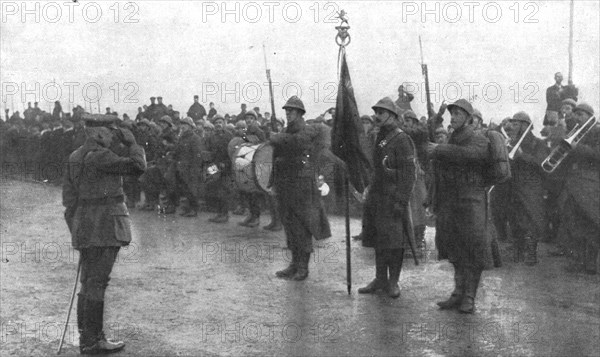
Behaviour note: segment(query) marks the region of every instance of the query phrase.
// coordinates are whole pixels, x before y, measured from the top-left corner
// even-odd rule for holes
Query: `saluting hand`
[[[125,128],[119,128],[118,134],[121,141],[125,146],[129,147],[134,144],[136,144],[136,142],[135,138],[133,134],[129,129]]]

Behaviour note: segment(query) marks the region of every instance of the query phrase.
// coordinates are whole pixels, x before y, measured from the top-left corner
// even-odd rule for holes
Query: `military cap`
[[[398,116],[398,109],[397,107],[391,98],[387,97],[385,97],[378,101],[372,108],[374,111],[379,108],[380,109],[384,109]]]
[[[240,129],[246,129],[247,127],[247,125],[245,121],[242,120],[235,123],[235,128]]]
[[[254,110],[249,110],[245,112],[244,117],[249,116],[249,115],[255,117],[253,118],[258,119],[258,116]]]
[[[577,106],[577,105],[576,101],[571,98],[567,98],[562,101],[562,105],[569,105],[573,108],[576,108]]]
[[[173,122],[170,116],[166,115],[164,115],[157,121],[160,122],[165,122],[171,126],[173,126]]]
[[[477,109],[474,108],[473,111],[473,117],[477,117],[478,118],[482,121],[483,121],[483,117],[481,112]]]
[[[295,96],[290,97],[286,103],[282,108],[285,109],[297,109],[301,111],[303,112],[301,113],[306,113],[306,111],[303,103],[300,98],[294,95]]]
[[[585,103],[579,103],[574,110],[574,112],[583,111],[587,113],[591,116],[595,115],[594,114],[594,111],[592,107],[589,104]]]
[[[418,121],[417,115],[411,110],[406,110],[403,115],[404,119],[412,119],[416,121]]]
[[[161,100],[164,98],[162,96],[158,96],[157,99]]]
[[[225,119],[221,114],[217,114],[213,116],[213,122],[218,121],[216,120],[221,120],[225,121]]]
[[[186,124],[194,128],[196,127],[196,125],[192,119],[193,118],[187,117],[186,117],[180,121],[182,125],[183,124]]]
[[[526,112],[522,111],[520,111],[513,115],[513,117],[508,121],[519,121],[524,122],[528,124],[531,124],[531,120],[529,116]]]
[[[157,98],[155,97],[150,97],[150,100],[154,100]]]
[[[118,117],[112,115],[100,114],[90,114],[86,113],[81,116],[87,127],[103,127],[116,128],[117,122],[119,121]]]
[[[455,102],[450,104],[447,106],[448,110],[452,110],[453,107],[459,108],[463,110],[469,114],[469,115],[473,115],[473,108],[471,104],[467,100],[463,99],[460,99]]]
[[[192,98],[197,99],[200,97],[198,95],[193,95],[195,96]]]

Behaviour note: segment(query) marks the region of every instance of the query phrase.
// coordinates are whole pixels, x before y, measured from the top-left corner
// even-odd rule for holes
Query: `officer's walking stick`
[[[81,257],[81,253],[80,253],[77,271],[76,277],[71,297],[64,328],[62,334],[57,352],[57,355],[61,353],[61,351],[66,333],[74,300],[81,269],[81,264],[82,260]]]

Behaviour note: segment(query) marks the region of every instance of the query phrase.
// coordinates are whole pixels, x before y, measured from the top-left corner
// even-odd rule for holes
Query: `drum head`
[[[268,143],[263,143],[257,148],[252,160],[255,177],[256,184],[261,190],[270,194],[275,194],[269,186],[271,179],[272,172],[273,168],[273,147]]]
[[[245,140],[240,137],[235,137],[229,142],[228,147],[228,153],[231,160],[233,163],[235,160],[235,154],[238,148],[244,143],[245,143]]]

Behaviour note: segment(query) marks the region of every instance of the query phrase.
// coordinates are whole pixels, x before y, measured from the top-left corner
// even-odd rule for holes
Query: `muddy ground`
[[[302,283],[276,279],[274,273],[289,262],[283,234],[237,226],[243,217],[235,216],[225,225],[209,224],[207,212],[191,218],[131,210],[135,239],[130,247],[121,251],[106,296],[105,331],[110,338],[126,340],[127,346],[119,356],[241,356],[369,356],[559,356],[600,355],[600,286],[598,277],[569,271],[567,258],[548,257],[549,245],[540,245],[540,263],[534,267],[511,263],[506,244],[502,244],[505,264],[502,268],[484,272],[478,297],[476,315],[462,315],[454,311],[439,311],[435,303],[447,297],[452,288],[452,272],[449,263],[436,261],[433,245],[434,229],[427,228],[428,259],[418,267],[408,259],[401,275],[401,298],[394,300],[382,294],[369,296],[359,295],[355,291],[374,277],[374,252],[352,241],[353,286],[351,296],[346,293],[345,233],[343,217],[330,217],[334,237],[319,242],[310,264],[310,277]],[[3,179],[0,184],[2,256],[0,266],[1,355],[48,356],[56,353],[76,272],[78,253],[70,248],[70,237],[63,219],[59,187]],[[79,353],[74,308],[63,351],[67,356]],[[351,219],[352,234],[360,231],[360,220]]]

